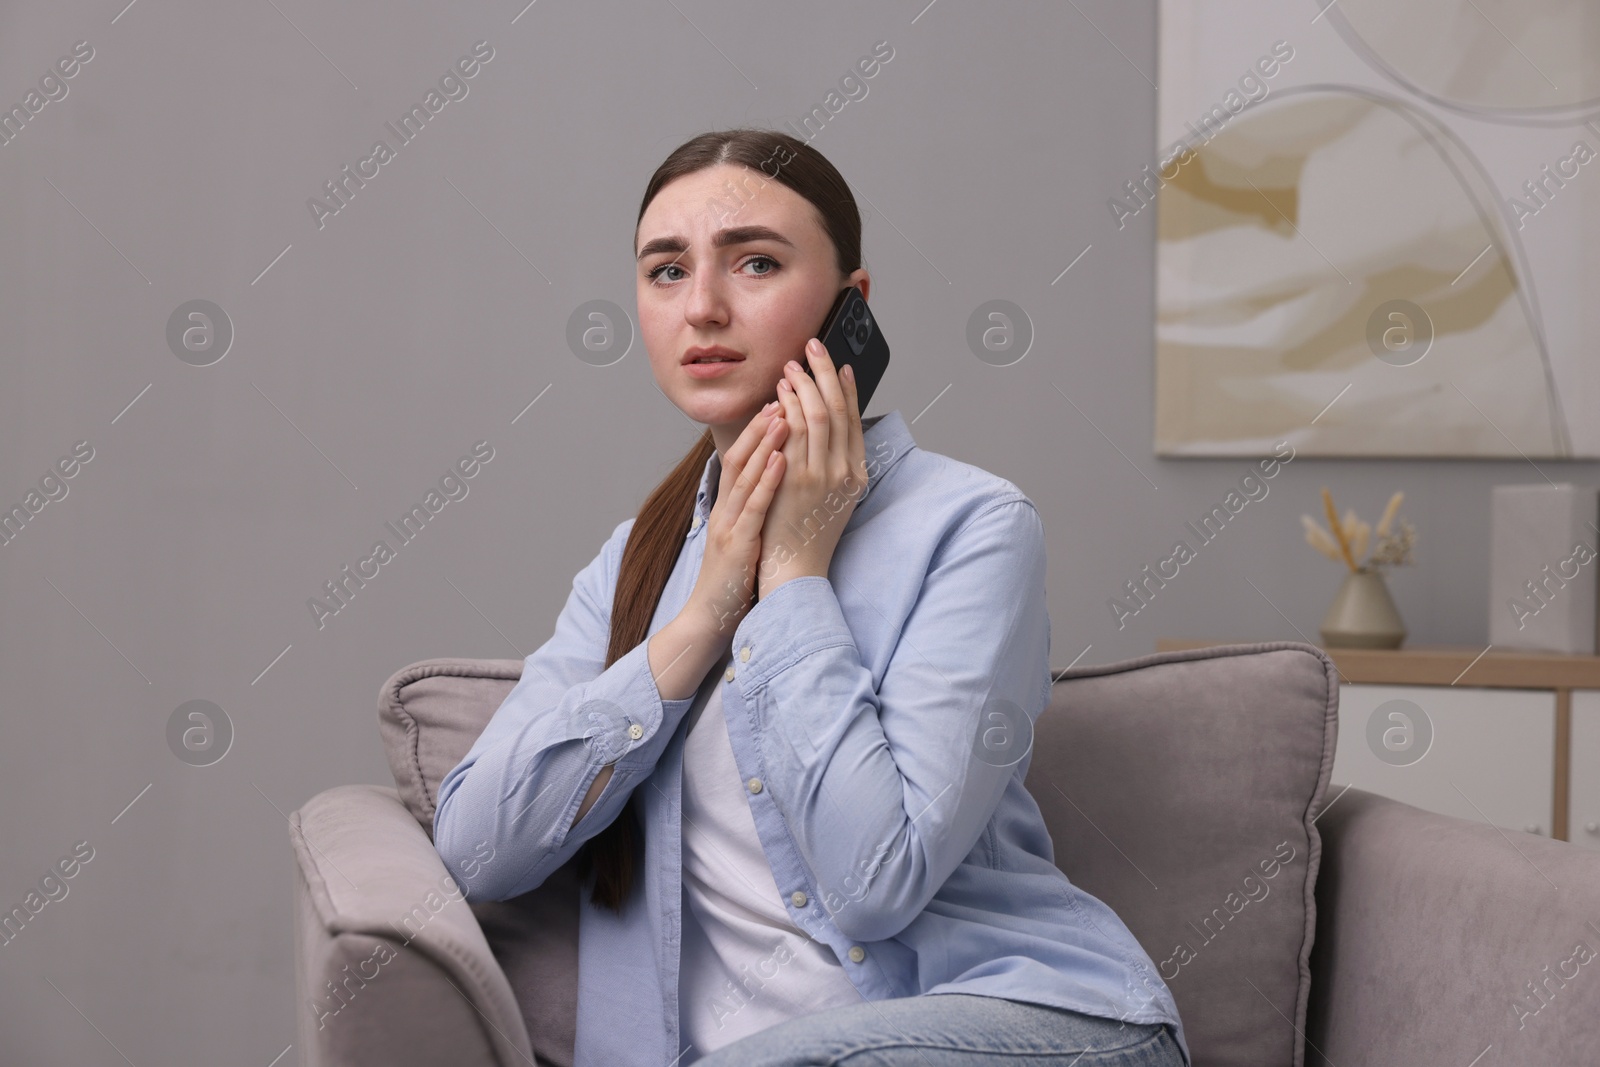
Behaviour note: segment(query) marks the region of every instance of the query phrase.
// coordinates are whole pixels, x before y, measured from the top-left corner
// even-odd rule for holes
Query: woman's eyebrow
[[[714,248],[763,240],[772,241],[793,247],[793,243],[780,233],[766,226],[749,225],[721,229],[713,238]],[[688,247],[686,240],[678,235],[653,238],[642,247],[636,258],[641,260],[646,256],[658,253],[671,253],[682,254]]]

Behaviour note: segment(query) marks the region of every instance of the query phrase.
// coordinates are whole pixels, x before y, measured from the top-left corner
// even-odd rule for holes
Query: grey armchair
[[[1162,653],[1065,672],[1035,727],[1026,784],[1042,810],[1063,872],[1116,909],[1157,963],[1181,1010],[1196,1067],[1577,1065],[1600,1062],[1600,922],[1600,853],[1426,811],[1329,782],[1337,727],[1337,677],[1330,659],[1309,643],[1272,642]],[[444,658],[414,663],[393,675],[381,690],[379,719],[396,786],[343,785],[320,792],[292,815],[297,1006],[303,1065],[571,1065],[576,1007],[578,884],[570,863],[521,898],[497,903],[466,903],[432,847],[429,832],[439,778],[458,762],[520,675],[521,660]]]

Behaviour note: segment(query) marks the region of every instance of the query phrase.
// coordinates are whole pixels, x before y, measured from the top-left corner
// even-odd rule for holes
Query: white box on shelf
[[[1597,579],[1600,563],[1596,558],[1600,496],[1594,488],[1565,483],[1497,485],[1492,488],[1491,547],[1489,590],[1489,641],[1494,647],[1585,654],[1600,652],[1596,634]]]

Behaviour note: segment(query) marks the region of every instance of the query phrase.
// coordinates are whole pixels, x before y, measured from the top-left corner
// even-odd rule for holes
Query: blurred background
[[[902,411],[918,444],[1008,477],[1033,498],[1047,526],[1054,667],[1146,655],[1161,637],[1315,641],[1339,573],[1305,544],[1300,515],[1322,517],[1321,486],[1370,520],[1402,488],[1419,560],[1389,578],[1412,642],[1485,646],[1491,486],[1595,478],[1594,460],[1295,456],[1135,614],[1112,603],[1256,466],[1249,456],[1171,458],[1155,454],[1156,212],[1108,208],[1156,156],[1158,4],[1147,2],[745,5],[714,0],[315,5],[296,0],[240,4],[0,3],[0,109],[25,108],[0,147],[0,507],[30,512],[0,546],[0,907],[13,908],[81,841],[93,856],[0,950],[0,1062],[22,1064],[296,1064],[288,813],[330,785],[392,782],[375,727],[378,686],[400,667],[434,655],[523,658],[548,638],[574,576],[699,434],[656,388],[641,342],[600,357],[569,341],[596,300],[635,314],[631,237],[646,179],[671,149],[700,131],[756,124],[805,135],[849,180],[862,212],[873,307],[895,355],[867,414]],[[968,342],[997,300],[1024,343],[998,359]],[[342,606],[326,590],[383,539],[395,552]],[[1335,46],[1335,30],[1309,6],[1296,13],[1300,54]],[[180,737],[198,708],[224,757],[199,765]],[[432,91],[446,101],[408,141],[390,130]],[[432,492],[431,519],[407,541],[389,530]],[[345,178],[382,138],[394,154],[360,185]],[[1266,30],[1239,48],[1241,70],[1273,44]]]

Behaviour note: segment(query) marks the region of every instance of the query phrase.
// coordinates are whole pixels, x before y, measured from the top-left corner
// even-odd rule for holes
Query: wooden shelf
[[[1346,682],[1368,684],[1446,685],[1457,684],[1476,688],[1565,689],[1600,689],[1600,656],[1530,651],[1461,646],[1414,646],[1393,650],[1323,648]],[[1158,638],[1157,652],[1254,642]]]

